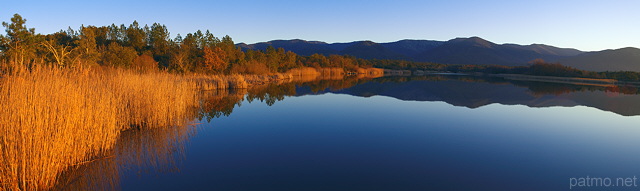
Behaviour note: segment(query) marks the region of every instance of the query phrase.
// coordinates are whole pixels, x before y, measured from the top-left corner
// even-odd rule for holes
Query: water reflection
[[[393,97],[401,100],[424,101],[442,101],[455,106],[461,106],[471,108],[476,108],[495,103],[507,105],[525,105],[531,107],[576,106],[585,106],[613,112],[625,116],[631,116],[640,115],[640,99],[638,87],[630,86],[597,86],[566,84],[542,82],[521,81],[507,80],[502,78],[490,77],[458,76],[448,75],[429,75],[431,76],[408,77],[392,77],[378,78],[346,88],[336,90],[328,88],[324,90],[299,88],[298,95],[325,93],[330,92],[365,97],[379,95]]]
[[[496,103],[507,105],[525,105],[530,107],[579,106],[585,106],[613,112],[625,116],[631,116],[640,115],[640,91],[638,87],[632,86],[602,86],[569,84],[542,82],[509,80],[497,77],[485,77],[458,75],[428,75],[422,76],[388,77],[374,78],[355,76],[319,76],[311,78],[303,77],[291,80],[257,86],[247,90],[216,91],[203,93],[203,106],[200,111],[199,119],[205,118],[209,121],[213,118],[230,115],[235,107],[240,106],[241,102],[246,98],[248,102],[259,101],[271,105],[290,96],[299,96],[329,93],[345,94],[362,97],[369,97],[378,95],[391,97],[407,101],[442,101],[452,105],[472,108],[476,108]]]
[[[239,105],[244,100],[244,96],[248,91],[245,89],[238,89],[228,90],[224,90],[212,91],[204,91],[200,93],[201,102],[200,104],[201,106],[198,110],[198,114],[197,118],[201,121],[205,118],[209,123],[212,118],[217,118],[223,116],[228,116],[232,113],[234,108]]]
[[[179,172],[179,164],[184,158],[186,142],[194,135],[196,129],[194,125],[179,126],[147,129],[141,130],[135,129],[122,132],[116,144],[115,149],[111,151],[101,158],[95,159],[70,168],[58,177],[58,183],[53,190],[120,190],[120,178],[124,173],[142,174]]]
[[[580,105],[617,113],[626,116],[640,115],[640,95],[637,87],[627,86],[591,86],[507,80],[500,78],[441,75],[430,75],[415,77],[397,77],[365,78],[354,76],[340,76],[301,78],[257,86],[247,90],[204,91],[200,95],[200,107],[194,109],[193,119],[209,122],[213,119],[230,115],[244,102],[262,102],[270,106],[289,97],[328,93],[345,94],[362,97],[369,97],[377,95],[392,97],[402,100],[425,101],[441,101],[451,105],[472,108],[477,108],[496,103],[507,105],[525,105],[531,107],[576,106]],[[118,141],[115,150],[103,157],[71,168],[59,177],[59,183],[54,190],[116,190],[120,188],[120,178],[125,174],[137,175],[178,172],[181,163],[184,159],[186,142],[195,134],[197,128],[193,125],[140,130],[132,130],[123,132]]]

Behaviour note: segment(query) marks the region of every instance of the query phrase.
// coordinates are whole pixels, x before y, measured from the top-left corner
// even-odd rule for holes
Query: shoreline
[[[424,71],[394,70],[384,69],[385,76],[413,76],[436,75],[458,75],[481,76],[497,77],[509,80],[526,81],[546,82],[551,83],[571,84],[576,85],[601,86],[603,87],[622,86],[635,86],[640,87],[640,82],[624,81],[613,79],[584,78],[578,77],[568,77],[546,76],[535,75],[515,74],[504,73],[500,74],[480,73],[458,73],[448,72],[428,71]]]
[[[196,90],[207,91],[225,89],[246,89],[261,85],[272,83],[278,83],[284,81],[299,81],[304,82],[325,79],[341,79],[350,76],[354,76],[358,78],[374,78],[386,76],[386,70],[375,68],[360,68],[355,72],[349,72],[345,71],[341,68],[315,68],[305,67],[303,68],[294,69],[283,73],[263,74],[259,75],[255,74],[242,74],[220,75],[207,75],[201,74],[185,75],[186,79],[193,80],[196,84]]]
[[[556,83],[571,84],[578,85],[601,86],[607,87],[616,86],[621,84],[618,80],[610,79],[581,78],[575,77],[565,77],[543,76],[530,75],[516,74],[489,74],[488,76],[496,77],[500,77],[508,80],[529,81],[543,82]]]

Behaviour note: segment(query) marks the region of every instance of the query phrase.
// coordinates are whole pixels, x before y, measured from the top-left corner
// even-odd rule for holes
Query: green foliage
[[[26,19],[23,19],[19,14],[15,14],[11,19],[11,23],[2,22],[3,27],[6,27],[5,31],[7,35],[0,38],[0,49],[3,53],[3,56],[10,62],[21,65],[30,64],[36,59],[37,49],[38,45],[42,40],[41,36],[35,34],[35,28],[26,28]]]
[[[144,29],[139,27],[138,21],[134,21],[127,29],[126,27],[126,41],[125,45],[133,47],[136,51],[140,52],[144,51],[147,45],[147,35]]]
[[[102,64],[104,65],[117,67],[130,68],[133,63],[134,59],[138,56],[134,48],[130,47],[124,47],[115,42],[112,42],[103,53]]]
[[[74,42],[77,48],[76,52],[79,56],[80,60],[86,64],[88,63],[91,64],[97,63],[100,57],[100,54],[97,49],[98,45],[98,38],[99,38],[98,34],[100,33],[98,28],[94,26],[90,26],[86,27],[85,26],[81,26],[78,38],[79,39]]]
[[[161,65],[168,66],[170,57],[169,52],[170,54],[170,47],[171,43],[170,38],[170,34],[168,30],[165,25],[162,25],[158,23],[154,23],[151,27],[148,35],[149,37],[149,44],[151,51],[153,54],[155,59],[160,62]]]

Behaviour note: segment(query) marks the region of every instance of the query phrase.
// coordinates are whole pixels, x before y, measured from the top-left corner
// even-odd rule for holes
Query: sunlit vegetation
[[[143,73],[121,69],[105,69],[101,70],[81,69],[68,70],[36,67],[30,70],[20,70],[11,75],[3,77],[0,89],[0,101],[7,104],[0,105],[0,145],[1,157],[0,176],[3,190],[88,190],[117,188],[122,168],[142,172],[157,170],[172,171],[175,163],[180,159],[184,143],[194,132],[194,128],[184,125],[190,118],[209,119],[229,115],[244,101],[259,101],[272,105],[288,96],[295,96],[308,93],[322,93],[328,89],[338,90],[369,82],[399,82],[413,80],[424,80],[435,81],[454,80],[474,82],[507,83],[503,78],[482,78],[467,76],[443,76],[435,75],[387,78],[327,77],[318,76],[314,81],[296,77],[274,83],[256,85],[249,89],[218,89],[211,91],[196,91],[201,76],[189,76],[173,74],[167,72]],[[603,87],[564,85],[549,83],[512,81],[517,85],[528,87],[537,95],[566,93],[576,91],[600,91],[630,93],[637,93],[637,88],[625,87]]]
[[[11,71],[12,67],[21,66],[30,67],[36,65],[54,65],[66,68],[96,66],[106,66],[144,71],[165,70],[174,73],[223,74],[268,74],[283,73],[293,69],[305,67],[322,68],[339,68],[345,73],[356,73],[362,68],[371,68],[369,61],[348,56],[332,55],[327,56],[318,54],[307,56],[301,56],[283,49],[270,47],[263,51],[248,50],[244,51],[237,47],[229,36],[218,38],[208,31],[198,31],[184,35],[177,34],[173,39],[166,26],[158,23],[141,26],[135,20],[131,25],[89,26],[81,26],[76,30],[71,28],[51,34],[37,34],[34,28],[26,28],[26,20],[16,13],[9,23],[3,22],[7,35],[0,36],[0,54],[3,71]]]
[[[140,174],[145,173],[160,173],[177,172],[179,163],[184,159],[184,149],[186,142],[191,136],[195,134],[195,126],[187,125],[183,126],[176,126],[169,128],[156,128],[141,130],[131,130],[122,132],[119,136],[113,149],[107,153],[104,157],[66,169],[59,177],[56,184],[52,190],[67,190],[71,191],[84,190],[120,190],[120,178],[124,173],[133,172]]]
[[[178,164],[184,157],[184,149],[185,143],[195,131],[194,126],[176,126],[169,128],[160,128],[146,129],[142,131],[134,130],[122,132],[117,140],[113,150],[104,157],[69,168],[59,175],[55,186],[50,190],[66,190],[70,191],[85,190],[120,190],[120,178],[124,172],[151,173],[159,173],[176,172],[178,169]]]
[[[344,89],[384,75],[384,71],[375,67],[398,69],[415,69],[437,71],[498,73],[507,72],[537,75],[569,75],[638,80],[637,73],[590,73],[552,64],[536,63],[529,67],[466,66],[382,60],[365,60],[349,56],[316,54],[309,56],[301,56],[283,49],[270,47],[264,51],[242,50],[236,47],[231,37],[225,36],[220,39],[208,31],[199,31],[171,38],[166,26],[157,23],[141,26],[135,20],[131,25],[82,26],[77,30],[70,29],[51,34],[36,34],[35,29],[26,27],[26,20],[16,13],[10,23],[2,22],[7,35],[0,35],[0,190],[85,190],[117,188],[118,169],[125,167],[137,168],[166,166],[173,163],[184,142],[194,131],[187,124],[194,119],[206,120],[229,115],[243,100],[260,101],[272,105],[288,96],[298,95],[300,86],[308,87],[309,93],[318,93],[328,89],[335,90]],[[606,91],[637,92],[637,88],[625,87]]]
[[[142,26],[135,21],[130,25],[82,26],[76,30],[71,28],[51,34],[36,34],[35,29],[25,27],[26,20],[16,13],[9,23],[2,23],[8,34],[0,36],[0,54],[3,71],[10,71],[13,66],[54,65],[62,67],[110,66],[144,71],[157,70],[165,70],[175,73],[224,74],[275,74],[306,67],[317,68],[338,68],[347,73],[360,73],[362,68],[369,68],[373,67],[385,69],[458,72],[506,73],[551,76],[614,79],[624,81],[640,81],[640,73],[620,71],[602,72],[591,72],[537,60],[533,61],[527,66],[514,67],[495,65],[451,65],[400,60],[367,60],[345,55],[328,55],[316,54],[309,56],[302,56],[280,48],[269,47],[264,50],[242,50],[235,45],[231,37],[227,36],[219,38],[208,31],[198,31],[184,35],[177,34],[173,39],[166,26],[158,23]]]
[[[68,70],[38,67],[28,71],[24,71],[2,78],[0,97],[1,103],[13,103],[0,105],[0,144],[2,164],[0,173],[3,190],[77,190],[117,188],[120,169],[139,169],[145,171],[159,168],[163,171],[171,171],[171,167],[179,158],[184,141],[194,132],[193,128],[183,125],[193,118],[210,119],[228,115],[246,98],[250,101],[259,101],[272,105],[288,96],[296,96],[296,87],[314,84],[307,81],[296,81],[294,77],[288,81],[258,85],[250,89],[222,89],[211,91],[196,91],[198,83],[189,77],[163,72],[144,74],[122,69],[111,69],[107,72],[84,69]],[[321,80],[313,88],[318,90],[346,88],[367,81],[354,76],[338,79],[323,79],[319,76]]]
[[[0,77],[0,113],[0,180],[4,190],[46,190],[55,185],[58,175],[66,169],[104,157],[111,152],[121,132],[131,129],[163,128],[183,125],[194,113],[193,109],[197,107],[196,83],[178,75],[163,72],[143,74],[121,69],[105,69],[101,70],[81,69],[61,69],[45,67],[34,67],[30,69],[19,70],[14,69],[13,74]]]
[[[361,60],[346,56],[332,56],[316,55],[305,57],[279,49],[270,48],[265,51],[243,51],[237,48],[229,36],[219,39],[208,32],[199,31],[171,39],[166,26],[156,23],[150,26],[140,26],[136,21],[128,26],[81,26],[79,30],[70,29],[52,34],[36,34],[35,29],[26,27],[26,20],[16,13],[10,23],[2,22],[7,35],[0,35],[0,129],[0,190],[81,190],[94,188],[107,189],[118,179],[107,180],[105,185],[97,185],[90,180],[100,176],[117,177],[118,172],[113,170],[137,160],[136,166],[163,166],[172,161],[162,156],[170,156],[192,132],[184,126],[191,120],[229,115],[234,106],[244,99],[244,95],[249,87],[296,79],[317,79],[323,76],[340,79],[349,74],[372,76],[382,75],[382,71],[373,69]],[[99,169],[112,169],[105,173]],[[261,95],[250,99],[260,99]],[[157,150],[151,148],[169,148]]]

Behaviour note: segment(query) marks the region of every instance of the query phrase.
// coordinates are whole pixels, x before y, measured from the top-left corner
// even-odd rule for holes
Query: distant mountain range
[[[585,70],[594,71],[633,71],[640,72],[640,49],[634,48],[628,47],[630,48],[624,48],[613,50],[608,50],[593,52],[584,53],[576,56],[563,59],[559,60],[558,62],[565,65]]]
[[[396,42],[380,43],[369,41],[359,41],[344,43],[329,43],[317,41],[307,41],[298,39],[290,40],[277,40],[252,44],[241,43],[236,45],[242,49],[265,50],[269,45],[278,48],[283,48],[301,55],[323,54],[328,55],[332,54],[349,55],[366,59],[393,59],[450,64],[488,65],[523,66],[535,59],[543,59],[549,62],[556,62],[580,69],[594,71],[633,71],[640,72],[640,49],[634,48],[626,48],[593,52],[585,52],[571,48],[562,48],[541,44],[524,45],[510,44],[497,44],[478,37],[458,38],[446,41],[420,40],[401,40]]]

